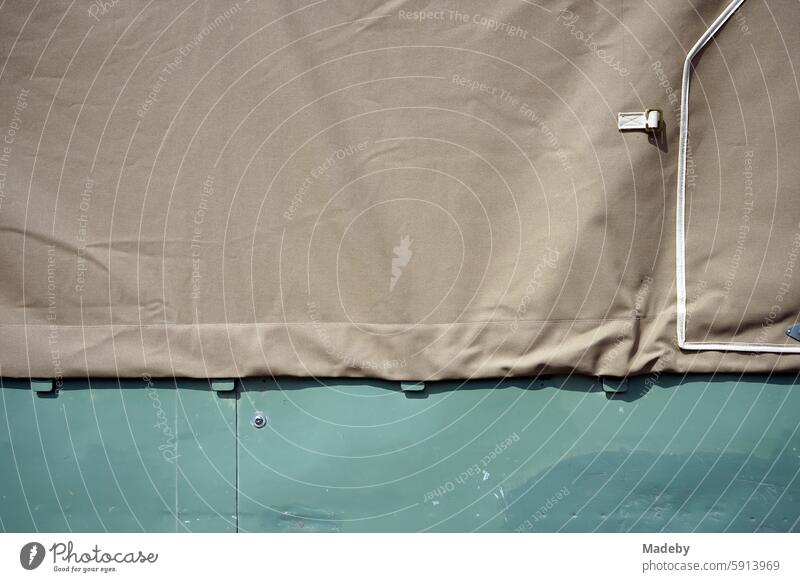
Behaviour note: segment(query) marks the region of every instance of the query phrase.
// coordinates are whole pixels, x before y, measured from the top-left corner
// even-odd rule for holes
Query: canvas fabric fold
[[[676,332],[676,199],[681,80],[685,56],[729,1],[666,2],[505,0],[498,2],[295,2],[94,0],[36,4],[11,0],[0,7],[0,373],[10,377],[160,376],[225,377],[258,375],[343,376],[414,380],[562,373],[622,376],[648,373],[797,371],[800,355],[680,349]],[[800,345],[785,334],[800,314],[800,165],[799,4],[747,0],[695,59],[689,105],[686,177],[686,341],[774,346]],[[617,113],[661,109],[664,122],[659,132],[617,130]]]

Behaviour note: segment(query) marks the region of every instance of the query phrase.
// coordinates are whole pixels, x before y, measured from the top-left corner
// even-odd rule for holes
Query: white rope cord
[[[679,346],[684,349],[697,351],[712,350],[747,352],[800,353],[800,346],[791,346],[779,344],[752,344],[735,342],[722,343],[687,342],[685,337],[686,329],[686,278],[685,255],[686,250],[685,215],[685,192],[689,105],[689,92],[693,58],[702,50],[745,0],[733,0],[717,18],[689,51],[684,64],[682,80],[679,143],[676,228],[676,275],[677,297],[677,337]]]

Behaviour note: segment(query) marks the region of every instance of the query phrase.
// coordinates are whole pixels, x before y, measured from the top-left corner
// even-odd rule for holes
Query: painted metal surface
[[[0,394],[0,523],[5,531],[234,531],[800,531],[800,395],[793,377],[646,377],[631,379],[627,392],[608,395],[598,380],[584,377],[426,383],[424,391],[402,392],[399,383],[360,380],[246,379],[235,393],[214,393],[206,382],[193,381],[121,381],[68,382],[58,396],[36,395],[22,382],[4,381]]]
[[[210,390],[208,382],[181,379],[177,386],[170,380],[114,380],[66,381],[58,394],[35,394],[26,381],[4,380],[0,394],[0,525],[6,531],[235,531],[235,397],[221,397]]]
[[[429,384],[423,398],[399,394],[394,386],[354,381],[320,389],[316,381],[247,381],[240,402],[242,409],[261,409],[272,419],[266,430],[256,431],[240,422],[239,474],[240,526],[243,530],[321,531],[625,531],[629,530],[770,531],[797,530],[800,507],[798,412],[800,393],[792,387],[792,378],[754,379],[694,379],[642,377],[631,381],[628,392],[609,399],[596,380],[584,378]]]

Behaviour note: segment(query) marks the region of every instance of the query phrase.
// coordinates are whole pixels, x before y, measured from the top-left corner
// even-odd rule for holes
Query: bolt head
[[[256,412],[251,419],[251,426],[258,429],[264,428],[267,424],[268,420],[265,414],[261,412]]]

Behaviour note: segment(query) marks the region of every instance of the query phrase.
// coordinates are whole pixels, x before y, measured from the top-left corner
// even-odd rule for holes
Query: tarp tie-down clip
[[[60,385],[60,381],[58,384],[53,378],[29,378],[30,384],[32,392],[43,394],[48,394],[55,393],[57,389],[57,384]]]
[[[236,383],[235,379],[229,378],[214,378],[208,380],[212,391],[219,393],[230,392],[234,391],[236,387]]]
[[[406,392],[420,392],[425,390],[426,386],[424,381],[414,381],[416,382],[408,381],[401,381],[400,384],[401,391]]]
[[[661,126],[662,114],[660,110],[656,109],[649,109],[643,112],[622,112],[618,113],[618,129],[621,131],[630,131],[643,130],[649,132],[657,132]]]
[[[628,392],[629,386],[629,382],[627,377],[612,377],[604,376],[599,378],[600,384],[604,392],[609,395],[620,394]]]

